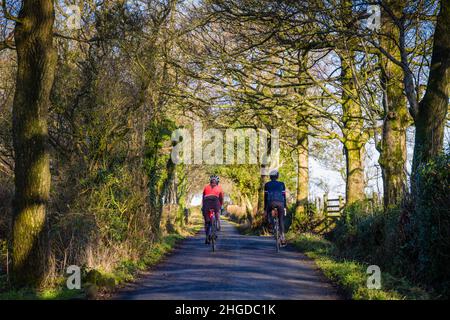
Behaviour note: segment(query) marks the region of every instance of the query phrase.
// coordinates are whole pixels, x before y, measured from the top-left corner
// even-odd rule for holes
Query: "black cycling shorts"
[[[205,222],[209,223],[210,222],[209,213],[210,209],[214,210],[216,214],[216,216],[220,213],[221,207],[220,202],[218,197],[210,196],[203,198],[203,214],[205,221]]]

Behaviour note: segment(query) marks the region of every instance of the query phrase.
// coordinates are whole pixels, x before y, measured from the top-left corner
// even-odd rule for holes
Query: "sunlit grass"
[[[75,299],[79,299],[84,297],[84,290],[70,290],[62,286],[52,288],[48,288],[38,291],[31,289],[26,288],[17,290],[13,289],[2,293],[0,293],[0,300],[60,300]]]
[[[390,300],[413,299],[430,299],[429,294],[405,280],[394,277],[388,273],[382,272],[381,284],[382,288],[378,290],[367,288],[367,279],[368,275],[366,272],[368,265],[357,261],[342,259],[334,254],[335,250],[333,244],[319,236],[310,234],[303,234],[301,235],[290,233],[287,238],[297,248],[315,261],[318,267],[322,270],[323,274],[340,288],[346,298],[358,300]]]

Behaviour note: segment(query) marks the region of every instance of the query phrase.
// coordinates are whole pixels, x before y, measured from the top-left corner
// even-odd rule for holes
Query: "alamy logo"
[[[370,16],[369,17],[366,21],[366,25],[369,30],[375,31],[379,30],[381,27],[381,10],[379,5],[369,5],[367,11],[367,12]]]
[[[377,289],[375,290],[381,289],[381,271],[379,266],[375,265],[370,265],[367,269],[366,273],[371,275],[367,278],[367,288],[370,289]]]
[[[181,163],[198,165],[203,164],[211,165],[232,164],[261,164],[273,167],[279,164],[279,132],[276,128],[269,132],[264,130],[247,129],[233,129],[221,130],[212,128],[204,131],[201,123],[194,123],[193,136],[190,130],[181,128],[176,130],[172,133],[172,140],[174,144],[172,151],[172,160],[176,165]]]
[[[76,30],[81,29],[81,10],[79,6],[75,5],[72,5],[68,6],[65,12],[67,16],[67,18],[66,25],[69,30]]]
[[[66,282],[66,285],[69,290],[80,289],[81,289],[81,272],[80,267],[75,265],[72,265],[68,267],[66,273],[70,275],[69,276]]]

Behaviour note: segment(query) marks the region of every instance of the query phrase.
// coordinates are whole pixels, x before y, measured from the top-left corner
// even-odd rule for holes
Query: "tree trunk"
[[[364,154],[364,148],[361,148],[358,143],[353,143],[347,142],[344,146],[344,150],[346,157],[346,203],[349,204],[364,200],[364,188],[365,184],[364,173],[364,166],[363,162]]]
[[[268,172],[266,171],[270,170],[270,166],[272,163],[272,159],[270,159],[272,145],[271,132],[271,127],[266,128],[269,133],[267,137],[267,151],[266,155],[259,155],[264,158],[260,159],[261,163],[260,169],[261,171],[260,179],[260,183],[258,191],[257,212],[258,215],[263,215],[265,210],[264,205],[264,190],[265,184],[269,181]]]
[[[399,66],[383,55],[381,59],[382,76],[381,81],[384,92],[383,103],[385,115],[384,116],[382,139],[381,143],[378,147],[380,154],[379,163],[382,170],[384,198],[384,205],[385,209],[397,206],[401,203],[406,192],[406,130],[409,124],[409,116],[402,85],[403,69]],[[389,35],[389,38],[383,37],[381,41],[382,47],[391,55],[398,60],[402,60],[400,50],[397,44],[400,33],[398,28],[388,13],[383,11],[382,22],[383,34]],[[387,4],[395,16],[400,17],[404,4],[396,0]]]
[[[437,23],[434,38],[433,50],[430,71],[426,93],[419,104],[419,108],[414,116],[416,129],[413,161],[412,184],[413,190],[418,169],[421,164],[426,163],[440,152],[442,151],[443,145],[444,129],[448,107],[450,76],[450,38],[447,31],[450,30],[450,1],[441,1],[441,8],[437,19]]]
[[[16,24],[15,35],[18,62],[15,94],[13,105],[13,137],[15,157],[15,190],[12,239],[12,263],[13,281],[17,286],[29,285],[34,286],[39,284],[45,271],[46,259],[45,247],[42,242],[46,218],[46,208],[49,198],[51,175],[50,177],[47,119],[50,91],[53,84],[56,59],[56,53],[53,47],[54,4],[52,0],[24,0],[19,16],[21,22]]]
[[[358,93],[355,86],[351,62],[354,58],[353,50],[341,53],[341,61],[342,69],[341,73],[343,93],[342,94],[343,105],[342,103],[343,119],[343,137],[344,151],[346,159],[346,191],[347,205],[364,199],[364,152],[365,143],[367,140],[367,134],[364,132],[361,106],[358,100]]]
[[[294,228],[302,224],[306,219],[306,212],[305,208],[308,202],[309,188],[309,156],[308,135],[306,132],[308,127],[304,125],[305,132],[301,132],[297,135],[297,180],[296,201],[295,214],[293,224]]]
[[[265,173],[267,166],[265,165],[261,165],[261,171],[264,172],[260,177],[260,183],[258,191],[258,198],[257,207],[257,211],[259,215],[263,214],[265,209],[264,206],[264,187],[265,185],[269,180],[268,176]]]
[[[246,219],[250,225],[252,225],[254,220],[255,220],[253,216],[253,206],[251,201],[248,195],[246,194],[245,193],[243,197],[244,205],[245,209]]]

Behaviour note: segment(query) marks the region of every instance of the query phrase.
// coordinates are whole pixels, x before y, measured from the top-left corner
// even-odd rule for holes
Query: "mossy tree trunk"
[[[263,172],[260,177],[260,183],[258,191],[258,195],[257,210],[258,214],[260,215],[264,214],[264,209],[265,211],[264,204],[264,188],[265,184],[269,181],[269,177],[264,173],[267,169],[267,165],[261,165],[261,171]]]
[[[437,19],[430,70],[426,92],[423,98],[418,105],[418,110],[413,111],[416,129],[413,161],[412,186],[414,191],[414,182],[418,169],[421,164],[426,163],[440,152],[443,147],[444,130],[448,108],[448,104],[450,84],[450,38],[448,34],[450,29],[450,1],[441,1],[441,5],[440,12]]]
[[[176,173],[176,166],[172,159],[168,158],[166,163],[166,167],[165,169],[166,173],[166,177],[162,183],[162,188],[160,192],[158,205],[159,209],[159,215],[161,218],[164,210],[164,205],[167,205],[168,214],[166,224],[166,231],[171,232],[173,231],[173,219],[171,210],[174,203],[175,194],[174,194],[176,186],[174,186]]]
[[[382,170],[384,198],[384,205],[385,209],[397,206],[401,203],[406,192],[406,130],[409,124],[409,116],[402,84],[403,71],[402,68],[384,55],[381,58],[381,66],[382,74],[381,81],[384,92],[383,100],[384,116],[382,136],[382,140],[378,147],[380,154],[379,163]],[[390,14],[383,11],[382,16],[382,33],[390,36],[381,38],[382,47],[393,57],[400,61],[401,57],[400,50],[398,46],[399,30],[390,16]],[[388,3],[388,6],[397,17],[401,16],[404,5],[403,1],[393,0]]]
[[[307,125],[302,123],[301,120],[297,124],[300,130],[297,135],[297,179],[296,200],[295,213],[294,217],[293,226],[295,228],[301,225],[305,221],[306,217],[306,207],[308,202],[309,188],[309,158],[308,129]]]
[[[354,58],[354,52],[350,50],[340,53],[341,63],[342,107],[343,116],[342,120],[343,124],[343,142],[346,161],[346,191],[347,205],[364,199],[364,189],[365,185],[364,172],[364,149],[367,139],[367,135],[364,131],[363,120],[361,106],[358,100],[358,93],[354,81],[352,66],[352,62]]]
[[[49,198],[51,175],[50,177],[47,119],[50,92],[53,84],[56,59],[56,53],[53,46],[54,5],[52,0],[28,0],[23,2],[15,29],[15,40],[17,51],[17,69],[16,88],[13,105],[13,138],[15,157],[15,190],[12,238],[12,263],[13,281],[18,286],[38,286],[45,271],[46,259],[45,245],[42,244],[46,218],[46,208]]]
[[[257,214],[260,216],[264,215],[265,210],[264,205],[264,189],[265,185],[269,180],[269,176],[268,176],[271,164],[273,159],[270,159],[272,145],[271,132],[271,127],[266,125],[267,135],[267,151],[266,155],[260,154],[261,157],[260,160],[261,163],[260,168],[261,173],[260,178],[260,182],[258,190],[257,209]],[[262,143],[260,140],[260,145]]]

